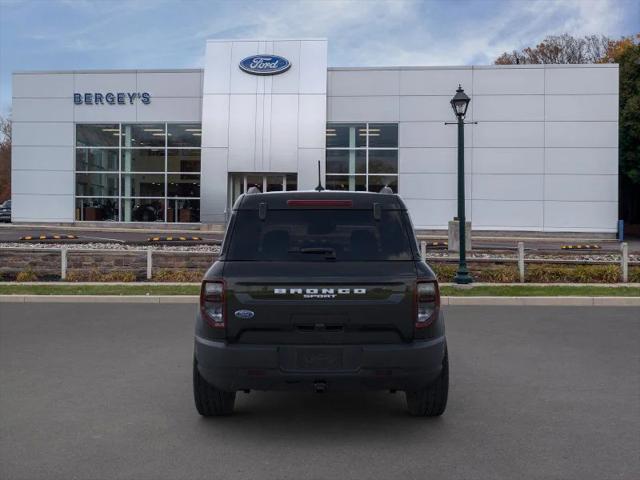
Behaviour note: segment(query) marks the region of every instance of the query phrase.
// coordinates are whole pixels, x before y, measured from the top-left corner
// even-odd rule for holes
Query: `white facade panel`
[[[576,202],[547,201],[544,206],[544,210],[545,230],[552,231],[588,231],[615,232],[617,229],[617,223],[618,207],[617,202],[586,202],[582,201]]]
[[[298,95],[275,95],[271,97],[271,112],[272,118],[270,128],[270,150],[268,155],[269,163],[265,168],[259,169],[259,171],[283,172],[295,172],[297,168],[298,144]],[[257,139],[261,140],[260,135]]]
[[[74,206],[75,202],[73,193],[62,195],[41,195],[12,193],[12,221],[17,222],[72,222],[74,217]]]
[[[277,41],[277,42],[267,42],[267,53],[272,53],[284,57],[290,61],[291,67],[283,74],[266,77],[263,77],[263,81],[267,83],[271,82],[271,94],[292,94],[297,95],[300,89],[299,77],[300,75],[300,41]],[[269,92],[268,88],[265,93]]]
[[[404,201],[409,211],[414,227],[426,229],[441,229],[448,224],[448,221],[452,220],[457,214],[457,200],[430,200],[426,204],[424,200],[415,199],[405,199]],[[471,221],[472,215],[471,203],[469,200],[466,204],[467,220]]]
[[[74,147],[68,146],[60,147],[14,146],[12,150],[12,170],[27,170],[46,171],[50,170],[65,171],[74,171],[75,167],[74,151]]]
[[[545,150],[542,148],[477,148],[473,150],[473,165],[472,170],[474,174],[543,174],[545,167]]]
[[[325,179],[325,149],[299,149],[298,154],[298,190],[310,190],[315,188],[318,184],[318,161],[320,161],[321,167],[321,173],[323,185],[325,184],[324,177]]]
[[[65,123],[56,123],[50,122],[46,123],[38,122],[14,122],[12,126],[12,146],[71,146],[74,142],[74,124],[69,122]]]
[[[327,43],[324,39],[323,40],[307,41],[301,42],[300,51],[299,86],[299,94],[317,94],[326,95],[327,91]]]
[[[543,175],[510,175],[506,174],[500,175],[487,174],[481,175],[473,174],[473,200],[501,200],[506,201],[519,200],[534,201],[543,199]]]
[[[454,121],[455,119],[450,102],[452,96],[401,96],[399,99],[399,120],[404,121]],[[467,111],[467,119],[473,119],[473,112],[474,106],[470,104]]]
[[[255,75],[251,75],[244,72],[238,67],[241,61],[248,56],[265,53],[266,47],[266,42],[250,41],[233,42],[231,52],[230,77],[229,92],[219,92],[221,93],[244,94],[257,94],[258,81],[264,81],[264,79]],[[216,63],[216,59],[207,57],[207,60],[213,62],[206,64],[205,70],[217,70]],[[209,42],[207,48],[213,43],[214,45],[218,42]],[[287,71],[282,75],[287,75]]]
[[[474,68],[473,73],[473,95],[500,95],[541,94],[545,94],[545,69],[540,65],[539,67],[502,67]]]
[[[48,195],[65,195],[75,191],[75,186],[74,173],[71,171],[63,171],[41,170],[37,171],[29,170],[13,170],[12,179],[12,191],[17,194]]]
[[[12,94],[14,98],[73,98],[74,90],[74,74],[71,72],[62,74],[44,73],[22,74],[14,74],[13,79]]]
[[[325,146],[325,125],[327,100],[324,95],[312,94],[303,94],[299,96],[298,131],[298,148],[319,148],[323,149]]]
[[[473,105],[474,111],[473,120],[481,122],[486,121],[511,121],[515,122],[526,121],[544,121],[545,117],[545,95],[476,95],[469,106]]]
[[[457,126],[453,125],[446,125],[442,122],[400,122],[399,127],[399,147],[457,147]],[[471,134],[471,125],[465,125],[465,145],[470,147],[472,143]]]
[[[544,147],[545,143],[545,122],[481,122],[474,126],[474,131],[473,146],[482,148],[491,147],[504,147],[517,148]]]
[[[473,229],[498,230],[532,230],[530,231],[542,230],[543,226],[543,202],[539,201],[509,201],[509,202],[490,200],[473,200]]]
[[[618,148],[547,148],[545,151],[545,170],[547,174],[567,174],[572,175],[591,174],[614,175],[618,174]]]
[[[381,96],[388,95],[395,96],[399,95],[399,72],[394,70],[331,70],[328,77],[330,96]]]
[[[399,188],[401,189],[403,199],[442,200],[453,200],[457,199],[457,174],[433,174],[429,173],[419,174],[406,174],[400,173],[399,178]],[[465,194],[467,198],[471,198],[471,192],[472,184],[470,175],[465,175]]]
[[[159,118],[169,122],[183,121],[188,122],[200,122],[202,118],[202,98],[153,98],[150,104],[146,105],[140,103],[136,105],[137,111],[136,121],[157,121]]]
[[[71,100],[67,98],[14,98],[12,106],[12,119],[14,122],[27,121],[53,122],[73,122],[73,104]]]
[[[613,148],[617,148],[618,144],[618,126],[617,122],[546,122],[545,127],[546,147],[567,147],[600,148],[604,147]]]
[[[615,202],[618,198],[618,178],[614,175],[547,175],[545,179],[545,200],[550,201],[604,201]]]
[[[77,105],[73,105],[74,119],[77,122],[93,123],[108,122],[135,122],[137,119],[137,104],[128,104],[122,105],[89,105],[83,104]]]
[[[230,91],[230,83],[232,66],[231,61],[232,41],[209,41],[206,46],[205,59],[205,65],[215,65],[215,68],[205,68],[203,79],[203,94],[228,94]]]
[[[396,122],[399,120],[399,97],[395,96],[373,97],[362,97],[328,97],[328,121],[362,121],[362,119],[367,119],[367,121]]]
[[[569,66],[551,66],[546,68],[545,85],[545,93],[550,94],[609,94],[618,95],[618,65],[603,65],[601,66],[587,66],[583,67]]]
[[[199,71],[193,72],[137,72],[137,87],[136,91],[150,93],[154,99],[162,97],[201,97],[203,88],[202,81],[203,72]]]
[[[250,95],[230,95],[229,120],[229,165],[230,171],[235,171],[239,172],[248,171],[255,171],[255,153],[256,139],[255,135],[256,113],[256,96]]]
[[[399,148],[399,171],[403,173],[457,173],[457,148],[453,147],[446,148]],[[471,173],[472,169],[471,167],[474,154],[472,148],[465,148],[465,172]]]
[[[75,73],[75,92],[83,94],[86,93],[93,93],[97,92],[102,93],[111,92],[115,94],[120,93],[140,92],[137,85],[137,75],[135,71],[128,73]]]
[[[203,98],[203,110],[207,114],[202,116],[202,147],[228,147],[229,143],[229,119],[230,95],[215,94],[217,95],[205,95]]]
[[[227,176],[229,171],[233,171],[228,165],[228,148],[202,148],[201,155],[201,197],[200,208],[201,222],[206,223],[220,223],[225,221],[225,206],[227,202]]]
[[[399,78],[400,84],[400,95],[439,95],[452,97],[458,84],[462,85],[468,95],[473,94],[472,75],[472,68],[450,68],[434,69],[428,68],[426,69],[401,69]]]
[[[616,122],[618,119],[618,95],[547,95],[545,98],[545,108],[546,120],[551,121],[609,121]]]

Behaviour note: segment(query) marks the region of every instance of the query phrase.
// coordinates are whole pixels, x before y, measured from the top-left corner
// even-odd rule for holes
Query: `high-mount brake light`
[[[425,328],[432,324],[437,316],[440,304],[440,296],[438,286],[435,281],[418,281],[416,284],[415,298],[416,302],[416,309],[415,328]]]
[[[202,283],[200,299],[200,306],[201,312],[204,318],[209,325],[214,328],[225,328],[225,310],[224,306],[225,296],[225,286],[223,281],[205,281]]]
[[[286,201],[289,207],[352,207],[354,203],[350,200],[333,200],[329,199],[319,200],[309,200],[294,199]]]

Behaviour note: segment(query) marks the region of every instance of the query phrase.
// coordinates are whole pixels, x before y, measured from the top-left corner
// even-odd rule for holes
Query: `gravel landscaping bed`
[[[42,243],[9,242],[5,243],[0,243],[0,248],[23,249],[58,249],[65,247],[69,250],[91,250],[102,251],[106,250],[113,251],[145,251],[150,248],[155,251],[191,252],[198,253],[209,253],[218,254],[220,251],[220,246],[207,244],[197,245],[171,245],[167,244],[133,245],[121,243],[104,243],[100,242],[92,243]]]

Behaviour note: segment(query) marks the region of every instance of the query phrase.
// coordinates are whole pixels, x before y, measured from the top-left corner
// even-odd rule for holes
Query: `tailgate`
[[[230,342],[261,344],[356,344],[397,343],[412,340],[414,328],[414,288],[416,275],[413,262],[281,262],[228,262],[225,266],[227,336]]]

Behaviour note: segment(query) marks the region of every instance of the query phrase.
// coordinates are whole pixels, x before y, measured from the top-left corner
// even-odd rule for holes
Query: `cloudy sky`
[[[287,1],[135,0],[0,0],[0,112],[6,114],[11,104],[11,72],[22,70],[202,67],[206,38],[278,38],[325,37],[329,39],[329,66],[489,64],[501,52],[535,44],[547,35],[567,32],[575,35],[604,34],[614,38],[640,32],[640,2],[633,0],[444,0],[437,1],[399,0],[291,0]]]

